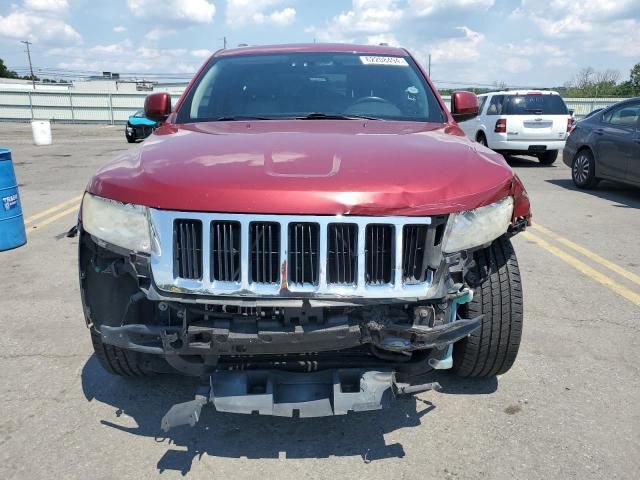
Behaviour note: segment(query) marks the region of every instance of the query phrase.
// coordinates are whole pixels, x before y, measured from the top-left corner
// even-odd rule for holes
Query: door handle
[[[604,134],[604,130],[601,128],[597,129],[596,129],[594,133],[596,133],[598,135],[602,135]]]

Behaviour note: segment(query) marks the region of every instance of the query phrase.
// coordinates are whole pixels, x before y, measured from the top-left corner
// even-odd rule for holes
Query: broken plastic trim
[[[418,385],[412,385],[397,382],[395,372],[390,370],[370,371],[359,369],[337,369],[311,373],[299,373],[275,371],[217,371],[208,378],[208,383],[198,387],[194,400],[173,405],[161,420],[161,427],[165,432],[177,426],[186,425],[193,426],[199,421],[202,407],[211,403],[217,411],[244,414],[254,414],[304,418],[343,415],[352,412],[379,410],[388,406],[397,396],[414,394],[430,390],[439,390],[440,386],[437,382]]]

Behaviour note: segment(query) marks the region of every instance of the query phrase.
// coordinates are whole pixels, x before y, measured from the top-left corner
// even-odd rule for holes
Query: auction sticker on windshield
[[[378,65],[401,66],[408,66],[408,63],[405,58],[400,57],[380,56],[359,56],[361,62],[366,65]]]

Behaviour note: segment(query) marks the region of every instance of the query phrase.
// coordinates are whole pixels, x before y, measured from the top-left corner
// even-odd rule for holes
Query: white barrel
[[[50,145],[52,142],[51,126],[49,120],[35,120],[31,122],[32,127],[33,139],[35,145],[40,146],[46,145]]]

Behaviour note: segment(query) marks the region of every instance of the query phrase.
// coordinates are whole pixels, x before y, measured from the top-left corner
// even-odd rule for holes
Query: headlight
[[[82,223],[85,230],[95,237],[112,244],[132,251],[149,253],[151,249],[151,239],[147,208],[142,206],[127,204],[91,195],[87,193],[84,197],[82,207]]]
[[[450,216],[444,238],[443,249],[444,253],[452,253],[486,244],[503,235],[510,225],[513,212],[513,198],[509,196],[490,205],[467,211],[457,213]]]

